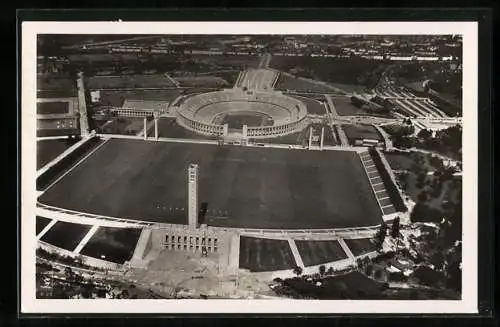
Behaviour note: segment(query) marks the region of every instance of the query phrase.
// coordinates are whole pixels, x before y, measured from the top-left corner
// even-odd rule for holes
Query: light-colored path
[[[355,260],[355,256],[353,254],[350,249],[345,242],[344,239],[339,239],[338,241],[340,245],[350,260]]]
[[[292,253],[296,263],[296,265],[303,268],[304,266],[304,264],[301,257],[297,247],[294,240],[290,238],[287,239],[287,240]]]
[[[57,220],[56,219],[52,219],[49,224],[46,226],[44,228],[37,236],[37,240],[41,239],[57,222]],[[47,218],[49,217],[44,217]]]
[[[83,248],[88,242],[91,238],[97,231],[99,227],[100,226],[95,225],[91,227],[91,228],[87,233],[82,239],[77,246],[73,251],[74,254],[79,254]]]
[[[79,73],[78,76],[77,82],[78,96],[78,109],[80,116],[80,129],[82,136],[86,136],[90,133],[87,113],[87,109],[85,97],[85,91],[83,77],[83,73]]]

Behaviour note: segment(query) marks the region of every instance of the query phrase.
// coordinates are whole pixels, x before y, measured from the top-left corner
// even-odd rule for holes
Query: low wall
[[[183,116],[181,112],[178,112],[178,115],[176,121],[179,125],[187,129],[196,133],[205,135],[210,136],[223,136],[224,132],[224,126],[220,125],[209,124],[193,120]]]
[[[292,122],[290,123],[277,126],[272,126],[250,127],[247,130],[247,136],[253,138],[257,139],[262,138],[268,138],[271,136],[283,136],[294,133],[300,131],[306,127],[308,122],[305,116],[301,120]]]

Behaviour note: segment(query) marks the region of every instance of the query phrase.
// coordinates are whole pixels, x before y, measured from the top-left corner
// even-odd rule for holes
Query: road
[[[331,123],[332,133],[335,134],[332,130],[336,129],[342,146],[349,146],[349,142],[347,137],[343,129],[340,124],[334,124],[337,126],[333,126],[333,121],[331,121]],[[327,101],[331,114],[331,118],[338,121],[339,117],[340,117],[337,112],[334,104],[329,94],[324,94],[325,97]],[[334,140],[338,138],[334,135]]]
[[[249,69],[245,71],[241,78],[239,82],[239,86],[244,87],[250,90],[260,89],[267,90],[273,89],[272,88],[275,80],[278,73],[276,71],[267,69],[260,68],[258,69]]]
[[[271,61],[272,57],[270,53],[267,53],[263,55],[258,67],[261,68],[268,68]]]
[[[87,108],[86,104],[84,84],[83,78],[83,74],[81,71],[78,75],[77,83],[78,95],[78,107],[80,119],[80,126],[81,136],[85,136],[89,135],[90,132],[89,127],[89,123],[87,113]]]

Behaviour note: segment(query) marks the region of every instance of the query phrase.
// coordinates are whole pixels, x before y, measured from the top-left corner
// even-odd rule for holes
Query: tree
[[[66,278],[68,281],[72,281],[73,277],[73,272],[71,268],[69,267],[65,267],[64,273]]]
[[[319,272],[322,277],[325,273],[326,271],[326,269],[325,265],[320,265],[319,268]]]
[[[374,268],[372,264],[368,264],[365,269],[365,271],[366,275],[371,276],[371,275],[373,272]]]
[[[294,266],[296,267],[293,270],[293,272],[298,276],[300,276],[301,275],[303,271],[302,267],[298,266]]]
[[[377,250],[381,250],[384,241],[387,233],[387,224],[384,222],[383,221],[376,235],[375,236],[375,240],[377,248]]]
[[[127,289],[123,289],[121,293],[121,297],[122,299],[126,299],[129,298],[129,291]]]
[[[395,238],[399,238],[400,226],[400,218],[398,217],[396,217],[393,222],[392,224],[391,231],[391,237],[397,239]]]
[[[426,129],[421,129],[417,135],[417,137],[425,141],[426,140],[430,139],[432,136],[432,132]]]

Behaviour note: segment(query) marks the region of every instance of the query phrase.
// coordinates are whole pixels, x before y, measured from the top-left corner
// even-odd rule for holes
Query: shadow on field
[[[198,223],[200,224],[204,224],[205,222],[206,215],[208,208],[208,202],[202,202],[200,205],[200,207],[198,217]]]

